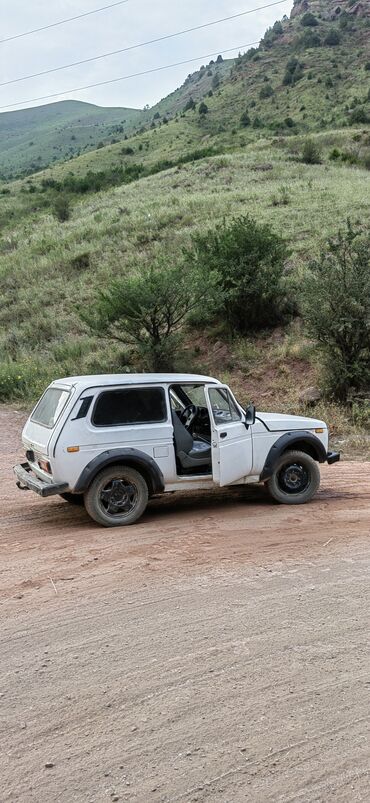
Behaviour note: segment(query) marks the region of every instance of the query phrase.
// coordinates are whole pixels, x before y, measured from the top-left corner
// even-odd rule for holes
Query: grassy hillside
[[[282,22],[284,31],[270,46],[230,64],[211,65],[188,82],[161,105],[160,118],[148,111],[148,124],[128,140],[98,149],[25,179],[0,185],[0,399],[33,397],[49,379],[66,374],[142,368],[129,349],[94,337],[81,321],[77,308],[92,303],[98,290],[106,287],[114,277],[127,275],[160,254],[173,261],[190,242],[193,234],[246,212],[271,226],[287,240],[290,252],[285,268],[296,286],[310,258],[317,253],[323,241],[350,220],[366,224],[369,217],[370,126],[365,122],[356,123],[351,114],[358,108],[367,115],[368,101],[363,102],[370,70],[366,70],[364,36],[369,34],[366,17],[351,18],[351,28],[339,28],[340,21],[319,17],[320,36],[335,25],[341,33],[341,56],[335,45],[341,77],[335,89],[321,86],[330,74],[333,46],[322,46],[304,54],[304,73],[294,85],[283,83],[287,64],[303,27],[300,14]],[[259,407],[301,410],[300,391],[319,380],[320,358],[314,346],[308,341],[298,320],[286,328],[258,337],[229,339],[219,322],[203,331],[196,320],[185,335],[187,359],[179,366],[214,373],[234,385],[243,397],[253,396]],[[363,433],[365,418],[348,420],[348,412],[333,405],[319,408],[337,434],[349,432],[348,448],[370,447]],[[320,164],[303,164],[302,149],[309,135],[320,150]],[[56,199],[62,196],[70,200],[71,218],[61,224],[52,211]],[[207,89],[203,81],[212,82],[217,69],[220,85],[216,90]],[[275,94],[261,98],[262,87],[271,85]],[[208,114],[198,113],[201,96],[208,105]],[[182,110],[191,96],[197,104],[195,110]],[[247,106],[251,124],[245,125],[240,119]],[[104,190],[92,192],[98,174]],[[80,184],[90,173],[95,181]],[[311,3],[321,15],[323,4]],[[308,78],[308,70],[315,70],[315,80]],[[291,116],[294,125],[280,122]],[[253,114],[263,122],[254,126]]]
[[[115,138],[122,138],[127,131],[132,131],[133,124],[139,120],[141,114],[139,110],[119,108],[103,108],[79,101],[69,100],[34,108],[9,112],[0,114],[0,174],[5,178],[26,172],[32,173],[53,162],[67,160],[85,150],[95,149],[100,142],[105,144]]]

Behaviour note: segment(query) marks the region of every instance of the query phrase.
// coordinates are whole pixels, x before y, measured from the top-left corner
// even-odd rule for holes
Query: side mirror
[[[247,408],[245,412],[245,423],[247,427],[248,427],[254,424],[256,420],[256,407],[252,404],[247,407]]]

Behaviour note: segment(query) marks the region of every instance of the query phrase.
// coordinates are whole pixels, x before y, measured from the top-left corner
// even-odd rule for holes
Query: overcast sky
[[[53,93],[64,92],[57,100],[74,98],[104,106],[117,106],[142,108],[146,104],[153,105],[183,82],[188,73],[198,69],[205,60],[202,56],[212,52],[221,53],[230,48],[235,48],[227,57],[237,55],[238,49],[260,39],[267,27],[285,14],[289,14],[294,0],[287,0],[280,5],[167,41],[49,75],[0,87],[0,106],[20,102],[14,109],[53,101],[48,100],[31,103],[29,99]],[[180,0],[130,0],[125,4],[46,31],[5,43],[0,44],[0,83],[6,81],[151,39],[267,4],[270,0],[189,0],[185,3]],[[61,20],[106,5],[115,0],[0,0],[0,39]],[[191,58],[196,59],[193,63],[154,74],[74,93],[68,91],[74,88]]]

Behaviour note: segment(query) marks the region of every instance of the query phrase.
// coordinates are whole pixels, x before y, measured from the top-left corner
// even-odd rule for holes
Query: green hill
[[[115,138],[120,138],[128,131],[132,132],[133,124],[139,120],[141,114],[138,110],[119,108],[103,108],[79,101],[69,100],[38,107],[0,114],[0,173],[6,178],[19,174],[31,173],[57,161],[62,161],[72,158],[81,151],[95,149],[100,142],[105,144]]]
[[[50,377],[74,373],[140,367],[126,350],[116,344],[102,342],[88,331],[75,311],[78,304],[88,305],[113,277],[123,276],[159,255],[175,260],[195,233],[244,213],[273,226],[288,242],[290,253],[286,271],[297,278],[325,239],[350,219],[367,224],[369,216],[370,119],[369,98],[369,17],[363,4],[304,2],[295,4],[293,16],[267,32],[260,48],[233,61],[208,65],[190,77],[180,89],[132,122],[137,133],[125,140],[92,151],[21,180],[0,184],[0,353],[0,398],[33,396]],[[229,380],[245,395],[252,392],[259,406],[298,410],[300,390],[316,381],[321,361],[296,321],[288,329],[273,333],[257,344],[254,338],[225,343],[220,352],[220,330],[188,332],[191,365]],[[351,430],[356,440],[357,425],[349,424],[347,412],[332,407],[318,410],[338,431]],[[302,149],[309,136],[321,153],[317,164],[302,163]],[[52,210],[58,198],[66,198],[70,206],[70,219],[60,223]],[[301,37],[316,31],[322,44],[302,50]],[[313,13],[318,24],[301,24],[306,13]],[[207,113],[200,114],[200,102],[206,103]],[[195,108],[187,108],[190,98],[194,100]],[[196,356],[190,349],[196,340]]]

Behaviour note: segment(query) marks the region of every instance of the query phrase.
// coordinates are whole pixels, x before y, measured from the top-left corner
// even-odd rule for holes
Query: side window
[[[98,427],[133,425],[165,422],[167,418],[167,410],[164,390],[160,388],[125,388],[118,390],[106,391],[100,394],[95,405],[92,416],[92,423]]]
[[[240,412],[236,406],[227,389],[223,388],[213,388],[209,390],[209,397],[211,405],[213,417],[216,425],[222,425],[227,423],[240,421],[242,417]]]

